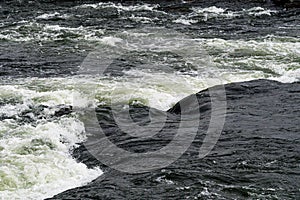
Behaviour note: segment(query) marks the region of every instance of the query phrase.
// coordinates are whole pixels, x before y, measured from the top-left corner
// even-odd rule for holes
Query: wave
[[[273,14],[279,12],[276,10],[267,9],[260,7],[254,7],[249,9],[245,9],[238,11],[234,11],[214,6],[205,8],[200,7],[196,7],[192,8],[192,12],[186,15],[184,15],[179,18],[175,20],[172,21],[176,23],[181,23],[185,25],[189,25],[197,23],[203,21],[207,21],[212,19],[223,20],[243,17],[248,16],[257,17],[266,16],[270,16]]]
[[[77,144],[85,140],[84,130],[84,126],[75,116],[69,115],[60,116],[60,109],[59,104],[67,105],[66,99],[61,96],[66,91],[48,92],[38,92],[15,86],[2,86],[0,94],[1,103],[5,103],[0,106],[0,125],[1,129],[0,136],[0,152],[1,156],[0,161],[0,174],[1,178],[0,187],[0,197],[7,199],[17,199],[21,198],[32,199],[43,199],[68,189],[80,186],[89,182],[101,175],[102,171],[98,168],[92,169],[88,169],[83,163],[78,163],[75,159],[71,157],[70,152]]]

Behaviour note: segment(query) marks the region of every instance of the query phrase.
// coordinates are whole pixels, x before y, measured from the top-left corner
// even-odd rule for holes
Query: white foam
[[[21,41],[52,41],[65,39],[78,41],[79,40],[88,40],[95,41],[100,40],[100,36],[103,36],[104,31],[100,29],[95,29],[79,26],[81,27],[66,27],[58,25],[53,25],[43,24],[35,22],[20,22],[17,26],[6,29],[0,32],[0,39],[22,42]],[[74,36],[72,37],[67,37],[68,33]]]
[[[187,19],[180,18],[172,21],[175,23],[180,23],[186,25],[190,25],[194,23],[195,23],[199,22],[197,20]]]
[[[89,169],[83,164],[78,162],[70,156],[70,151],[76,144],[84,141],[85,136],[83,123],[78,120],[76,116],[68,116],[57,119],[50,119],[55,110],[46,109],[40,113],[46,119],[35,119],[33,113],[26,114],[35,122],[24,124],[18,122],[19,116],[23,111],[30,111],[29,107],[37,106],[41,104],[51,106],[72,103],[73,98],[69,90],[61,90],[40,92],[28,89],[19,85],[1,86],[0,98],[8,103],[0,107],[0,115],[13,118],[0,121],[0,174],[1,178],[0,185],[0,196],[5,199],[44,199],[71,188],[81,186],[100,176],[102,172],[99,168]],[[52,83],[54,87],[57,80],[54,79]],[[47,86],[47,81],[43,83]],[[36,78],[31,81],[35,82]],[[17,104],[14,103],[17,99]]]
[[[77,8],[91,8],[96,9],[103,8],[107,8],[111,7],[116,8],[120,11],[139,11],[143,10],[148,11],[153,11],[154,9],[159,7],[159,5],[157,4],[145,4],[137,5],[131,6],[133,5],[127,6],[123,5],[119,3],[118,4],[112,3],[97,3],[95,4],[85,4],[78,6],[74,7]]]
[[[265,9],[261,7],[253,7],[255,8],[251,8],[247,10],[246,9],[246,14],[254,16],[259,16],[266,15],[270,16],[274,13],[278,13],[277,12],[276,10]]]
[[[210,6],[212,7],[203,8],[199,8],[193,9],[198,13],[205,13],[205,12],[209,13],[213,13],[220,14],[225,12],[226,11],[222,8],[219,8],[215,6]]]
[[[298,69],[297,69],[293,71],[288,71],[284,72],[282,76],[278,77],[271,78],[271,79],[286,83],[288,83],[300,81],[300,68]]]
[[[196,7],[192,8],[192,13],[190,13],[186,15],[184,15],[177,19],[172,22],[177,23],[181,23],[186,25],[190,25],[196,23],[200,21],[207,21],[211,19],[232,19],[236,17],[243,16],[251,16],[258,17],[264,15],[266,15],[271,16],[272,14],[277,12],[276,10],[264,9],[266,8],[258,7],[254,7],[249,9],[245,9],[236,11],[229,10],[226,8],[222,8],[214,6],[210,6],[212,7],[205,7],[207,8],[200,7]]]
[[[239,15],[237,12],[229,11],[223,8],[219,8],[215,6],[211,6],[213,7],[202,8],[200,7],[193,8],[193,12],[187,17],[193,17],[198,16],[202,17],[202,20],[205,21],[206,21],[213,18],[226,18],[230,19]]]
[[[99,40],[100,41],[104,44],[114,46],[116,46],[116,44],[121,42],[124,41],[120,38],[111,36],[106,36],[108,37],[104,37]]]
[[[83,124],[79,121],[73,118],[63,118],[56,122],[46,122],[35,127],[28,125],[19,126],[15,129],[6,129],[15,137],[8,136],[0,139],[0,146],[4,149],[0,150],[1,158],[0,172],[2,181],[0,184],[0,196],[6,199],[43,199],[54,195],[68,189],[80,186],[89,182],[101,175],[102,171],[98,168],[92,169],[88,169],[84,164],[76,162],[70,155],[69,150],[77,143],[83,141],[84,137],[83,133],[84,129]],[[6,126],[2,122],[1,126]]]
[[[144,17],[140,17],[133,15],[130,17],[128,18],[136,22],[140,22],[145,24],[153,22],[153,20],[160,20],[157,18],[152,18]]]
[[[255,78],[269,78],[284,81],[293,82],[300,78],[298,71],[299,69],[299,64],[297,60],[300,56],[300,42],[293,38],[289,38],[268,36],[259,40],[234,40],[212,39],[201,40],[204,48],[211,52],[220,52],[211,57],[215,65],[219,68],[230,71],[238,78],[238,74],[247,73],[259,75]]]
[[[160,109],[165,110],[169,109],[172,105],[187,95],[217,84],[251,80],[256,79],[265,78],[274,79],[286,82],[291,82],[299,80],[299,64],[297,61],[300,56],[300,42],[293,38],[267,36],[267,37],[254,40],[235,40],[213,39],[190,39],[194,42],[199,42],[198,50],[202,50],[211,54],[210,58],[206,58],[207,54],[199,52],[196,56],[196,60],[201,59],[205,62],[195,62],[195,71],[176,73],[166,73],[154,70],[157,69],[163,69],[164,63],[160,61],[159,62],[151,61],[150,70],[135,67],[124,72],[126,76],[111,79],[111,80],[92,78],[86,77],[90,80],[88,83],[80,82],[81,87],[86,87],[83,91],[90,91],[93,87],[99,104],[106,104],[110,98],[114,99],[115,103],[126,104],[134,99],[146,105]],[[140,40],[131,39],[130,41],[137,42],[143,45],[148,49],[155,49],[155,51],[174,51],[178,54],[178,50],[185,46],[181,43],[190,43],[189,39],[174,37],[174,35],[164,38],[160,35],[150,34],[142,31],[138,33],[125,32],[117,37],[109,37],[103,38],[103,43],[108,45],[115,46],[117,41],[127,46],[126,37],[136,37]],[[135,43],[127,47],[134,49],[139,46]],[[192,55],[190,52],[195,50],[187,48],[185,54]],[[212,74],[217,77],[212,78]]]
[[[55,13],[45,13],[36,17],[36,19],[47,19],[58,16],[60,14],[57,12],[53,12]]]

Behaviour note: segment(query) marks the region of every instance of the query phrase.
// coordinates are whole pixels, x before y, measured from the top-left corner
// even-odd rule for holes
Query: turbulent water
[[[166,111],[183,98],[191,94],[215,85],[264,78],[289,83],[300,81],[300,10],[277,7],[270,3],[249,2],[243,3],[234,1],[229,3],[219,1],[203,3],[187,2],[161,2],[156,4],[140,3],[129,4],[112,2],[98,3],[76,3],[72,2],[48,3],[38,3],[34,1],[23,3],[7,1],[0,3],[0,128],[0,199],[44,199],[69,189],[85,185],[103,174],[99,166],[89,166],[76,160],[71,154],[86,137],[84,126],[77,113],[71,111],[75,99],[77,106],[84,108],[90,106],[90,90],[94,92],[92,98],[97,105],[106,106],[112,101],[117,105],[138,104]],[[102,56],[113,62],[103,74],[97,75],[82,70],[90,52],[102,52],[102,49],[113,50],[122,46],[128,53],[116,58],[108,52]],[[271,193],[275,189],[261,183],[263,188],[259,191],[249,186],[243,186],[246,193],[249,188],[251,194],[249,198],[268,199],[293,198],[293,195],[278,195]],[[208,181],[198,184],[202,188],[197,195],[194,191],[182,198],[231,198],[207,191],[215,187],[223,187]],[[166,177],[167,172],[162,176],[157,176],[157,180],[166,190],[174,183]],[[191,189],[187,186],[177,189],[183,191]],[[279,193],[284,194],[287,190],[284,186]],[[104,62],[99,64],[104,66],[108,63]]]

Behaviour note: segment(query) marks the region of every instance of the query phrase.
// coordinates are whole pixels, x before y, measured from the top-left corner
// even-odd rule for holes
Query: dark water
[[[1,74],[12,76],[36,76],[43,77],[76,73],[76,68],[87,54],[95,45],[95,41],[91,39],[84,39],[84,35],[89,32],[96,37],[103,35],[100,31],[105,30],[104,35],[144,26],[160,26],[181,32],[195,38],[252,39],[263,38],[269,35],[281,36],[287,40],[293,38],[299,38],[299,9],[285,9],[263,1],[251,1],[246,3],[238,1],[195,1],[183,3],[179,1],[160,1],[145,8],[138,8],[144,2],[131,3],[126,1],[121,5],[134,7],[126,10],[116,3],[104,3],[96,8],[86,6],[80,7],[80,3],[69,1],[50,3],[41,3],[34,1],[30,3],[17,3],[17,1],[3,1],[1,5],[1,67]],[[223,15],[210,11],[198,14],[192,8],[208,8],[213,6],[224,9]],[[55,27],[51,27],[47,30],[43,29],[43,25],[49,25],[76,28],[81,27],[87,31],[78,30],[72,31],[65,30],[55,31]],[[188,26],[181,23],[174,23],[174,19],[196,20]],[[16,34],[11,34],[10,28],[16,28]],[[277,12],[269,14],[264,10],[272,10]],[[93,1],[85,1],[93,5]],[[34,23],[26,26],[28,22]],[[50,16],[43,15],[50,14]]]
[[[204,91],[197,94],[199,105],[195,110],[199,109],[201,114],[199,130],[195,140],[182,157],[166,168],[147,173],[133,174],[124,173],[108,168],[93,158],[83,146],[75,150],[73,154],[77,159],[91,167],[100,165],[104,172],[102,176],[86,186],[68,191],[54,197],[55,199],[186,199],[299,199],[300,170],[299,165],[299,106],[300,100],[299,95],[300,87],[299,83],[289,84],[283,84],[272,81],[259,80],[249,82],[226,85],[227,103],[227,109],[226,122],[219,141],[211,153],[203,159],[199,159],[198,153],[208,126],[211,114],[210,99],[208,91]],[[169,111],[170,121],[164,130],[152,139],[144,140],[134,140],[120,131],[113,119],[108,108],[100,108],[97,113],[105,133],[114,143],[127,150],[134,152],[153,151],[168,144],[174,135],[177,128],[175,124],[181,107],[176,106]],[[132,116],[146,123],[148,116],[148,109],[144,107],[131,108]]]
[[[56,195],[52,199],[300,199],[300,138],[299,134],[300,88],[300,41],[299,8],[286,8],[274,4],[270,1],[153,1],[125,1],[119,2],[101,1],[1,1],[0,6],[0,78],[1,82],[0,101],[0,199],[43,199]],[[133,153],[154,152],[169,144],[175,136],[180,124],[180,113],[186,111],[191,118],[195,117],[194,111],[200,111],[199,126],[196,136],[188,150],[172,164],[162,169],[136,174],[120,172],[109,167],[93,157],[83,144],[84,128],[74,108],[74,101],[85,108],[88,93],[93,90],[98,106],[96,110],[98,120],[106,137],[119,147]],[[212,116],[211,98],[206,88],[228,82],[225,86],[227,102],[225,124],[219,140],[209,155],[201,160],[198,155]],[[129,103],[130,117],[142,127],[150,123],[149,112],[151,106],[155,112],[167,115],[167,123],[159,133],[150,138],[135,138],[123,132],[114,120],[109,102],[111,98],[120,109]],[[132,44],[130,52],[113,60],[102,76],[95,78],[92,72],[85,73],[84,62],[89,54],[99,48],[109,51],[117,46],[120,40]],[[184,97],[202,90],[197,95],[199,104],[187,106],[184,111],[176,103]],[[153,44],[149,51],[139,51],[141,42],[144,46]],[[99,65],[105,65],[104,58],[113,59],[107,52]],[[187,54],[190,62],[183,60]],[[185,136],[178,141],[185,143]],[[204,64],[196,61],[204,58]],[[186,129],[187,138],[191,132]],[[177,53],[181,47],[184,52]],[[201,56],[195,54],[199,49]]]

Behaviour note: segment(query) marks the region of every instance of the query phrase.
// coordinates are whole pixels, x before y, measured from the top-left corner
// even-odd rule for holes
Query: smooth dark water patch
[[[203,159],[198,159],[198,151],[206,131],[210,117],[210,106],[205,109],[200,108],[210,100],[207,90],[198,93],[199,107],[194,109],[200,109],[201,113],[200,125],[197,137],[184,155],[172,164],[164,169],[142,174],[129,174],[110,169],[93,158],[83,146],[74,150],[73,156],[90,167],[99,166],[104,170],[104,174],[94,181],[85,186],[67,191],[56,196],[52,199],[143,199],[181,199],[185,198],[214,199],[254,199],[297,199],[300,194],[299,188],[300,172],[299,162],[300,148],[299,110],[300,100],[300,83],[284,84],[274,81],[260,80],[241,83],[234,83],[225,85],[227,97],[227,112],[225,125],[218,143],[210,154]],[[109,112],[109,108],[102,108],[97,111],[99,122],[110,139],[124,148],[136,152],[141,150],[152,151],[162,147],[168,143],[176,129],[176,116],[180,114],[179,104],[168,111],[171,121],[167,122],[166,129],[156,136],[159,140],[153,139],[143,140],[135,139],[133,143],[131,138],[125,135],[118,128]],[[137,107],[132,109],[133,118],[138,117],[140,121],[147,120],[148,108]]]

